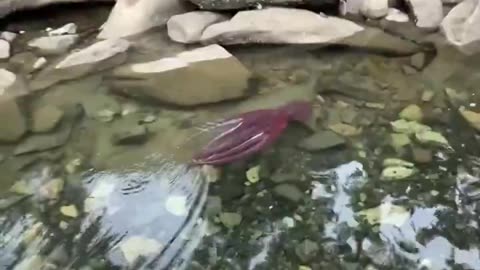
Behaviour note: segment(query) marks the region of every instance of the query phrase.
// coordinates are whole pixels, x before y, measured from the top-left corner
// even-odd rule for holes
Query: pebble
[[[409,121],[421,121],[423,118],[423,114],[422,110],[419,106],[415,104],[411,104],[406,107],[399,113],[399,117],[402,119]]]
[[[257,183],[260,179],[259,173],[260,169],[260,166],[255,166],[246,171],[246,175],[247,179],[250,183]]]
[[[385,168],[382,172],[381,177],[384,180],[400,180],[405,179],[415,174],[415,170],[414,168],[410,168],[399,166],[395,166],[393,167],[389,167]]]
[[[295,185],[289,184],[281,184],[274,187],[274,193],[279,196],[289,200],[293,202],[299,202],[302,198],[304,195]]]
[[[73,205],[69,205],[63,206],[60,208],[60,212],[65,216],[74,218],[78,217],[79,214],[77,209],[75,205],[71,204]]]
[[[396,149],[398,149],[408,145],[411,144],[411,141],[408,135],[401,133],[392,133],[391,136],[391,145]]]
[[[434,92],[431,90],[427,90],[423,92],[422,97],[421,96],[422,101],[426,102],[430,102],[433,98],[434,96]]]
[[[187,216],[188,212],[187,205],[187,199],[185,196],[175,195],[171,195],[173,196],[169,196],[166,200],[165,207],[167,211],[173,215],[182,217]]]
[[[223,212],[225,213],[221,213],[219,217],[220,222],[226,227],[230,229],[231,229],[237,226],[241,223],[242,219],[242,217],[240,214],[231,212]]]
[[[421,131],[423,132],[418,132],[415,134],[415,138],[421,143],[426,144],[430,144],[439,146],[450,147],[450,146],[447,140],[443,135],[438,132],[432,131]]]

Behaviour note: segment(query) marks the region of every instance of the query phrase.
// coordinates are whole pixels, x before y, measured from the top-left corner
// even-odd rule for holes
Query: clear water
[[[11,153],[16,145],[1,145],[0,152],[3,158],[0,164],[0,269],[311,269],[480,269],[478,214],[477,205],[480,162],[477,133],[458,113],[459,102],[475,110],[478,88],[476,57],[462,57],[452,49],[442,48],[433,59],[436,64],[413,74],[405,74],[404,68],[411,58],[361,52],[343,48],[263,47],[229,47],[230,52],[254,73],[258,80],[254,95],[245,100],[187,109],[143,102],[109,93],[109,71],[58,84],[29,98],[30,107],[45,104],[66,107],[82,104],[86,116],[71,124],[71,135],[65,144],[52,150],[17,156]],[[293,122],[276,144],[250,160],[217,169],[187,166],[188,159],[210,136],[208,123],[245,111],[274,106],[290,100],[311,97],[315,100],[316,130],[324,130],[340,122],[355,128],[355,136],[344,136],[344,146],[309,152],[298,145],[314,132],[310,128]],[[424,123],[448,139],[451,149],[412,142],[403,147],[393,148],[390,137],[393,132],[390,122],[398,119],[398,112],[405,107],[417,103],[424,111]],[[28,31],[15,42],[21,44],[42,32],[47,26],[56,27],[73,20],[79,24],[81,33],[90,31],[105,20],[106,8],[85,9],[81,16],[68,13],[53,16],[17,20],[6,27]],[[129,55],[128,62],[152,60],[184,50],[184,46],[172,44],[163,32],[157,30],[139,37]],[[110,136],[118,129],[130,127],[147,117],[150,135],[144,143],[132,146],[113,146]],[[403,180],[383,180],[380,174],[386,158],[399,158],[415,163],[416,173]],[[122,113],[109,122],[97,120],[95,113],[106,109]],[[259,165],[258,182],[247,180],[247,171]],[[64,186],[56,196],[52,196],[51,182],[60,179]],[[466,98],[456,99],[445,95],[445,87],[453,88]],[[426,92],[434,94],[432,99],[422,100]],[[88,44],[93,41],[87,35],[82,43]],[[25,49],[18,45],[14,51],[20,52]],[[86,21],[85,14],[96,19]]]

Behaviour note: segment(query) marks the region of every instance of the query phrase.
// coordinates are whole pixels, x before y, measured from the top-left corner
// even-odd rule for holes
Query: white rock
[[[73,53],[66,57],[66,58],[56,65],[55,69],[60,69],[83,64],[92,63],[98,62],[109,58],[119,53],[125,52],[129,48],[130,44],[127,40],[121,39],[108,39],[103,41],[100,41],[80,51]]]
[[[78,35],[72,35],[55,36],[47,37],[43,37],[37,38],[29,42],[28,46],[39,49],[42,53],[53,54],[62,53],[68,50],[78,39]]]
[[[68,35],[76,34],[77,30],[77,25],[74,23],[69,23],[57,29],[49,31],[48,34],[49,36],[53,36]]]
[[[7,70],[2,68],[1,70],[0,68],[0,96],[4,94],[6,90],[14,84],[16,80],[16,75],[13,73]]]
[[[172,15],[179,14],[187,11],[184,0],[118,0],[111,12],[107,21],[102,26],[102,30],[97,37],[103,39],[124,37],[140,33],[156,26],[164,25]]]
[[[12,32],[5,31],[0,33],[0,38],[5,40],[9,42],[12,42],[17,36],[17,34]]]
[[[0,39],[0,59],[5,59],[10,57],[10,45],[8,41]]]
[[[159,242],[154,239],[150,239],[140,236],[133,236],[121,242],[119,246],[127,262],[131,264],[134,263],[137,258],[141,256],[155,255],[160,252],[163,246]]]
[[[417,27],[427,29],[437,29],[442,21],[443,17],[443,5],[441,0],[406,0],[416,21],[415,22]]]
[[[37,59],[33,65],[33,69],[39,69],[41,68],[47,63],[47,59],[45,57],[41,57]]]
[[[368,18],[375,19],[381,18],[387,15],[388,13],[388,0],[364,0],[361,7],[361,13]]]
[[[194,11],[187,13],[173,16],[168,20],[167,24],[168,34],[171,39],[177,42],[184,43],[193,43],[199,41],[204,30],[209,26],[215,23],[226,21],[230,18],[225,15],[219,13],[206,11]]]
[[[409,21],[409,19],[408,15],[401,11],[395,8],[390,8],[389,7],[387,16],[385,18],[386,20],[394,22],[400,22],[400,23]]]
[[[340,0],[339,5],[339,13],[343,16],[351,14],[355,15],[360,14],[360,11],[363,4],[364,0]]]
[[[289,8],[273,7],[259,10],[240,11],[229,21],[214,24],[206,28],[202,35],[202,41],[211,42],[217,42],[221,44],[238,44],[259,43],[282,44],[329,44],[350,36],[358,32],[363,30],[363,27],[347,20],[335,17],[326,17],[307,10]]]
[[[444,34],[449,42],[459,48],[463,53],[472,54],[480,51],[480,1],[476,0],[465,0],[454,7],[447,15],[441,23],[441,30]]]

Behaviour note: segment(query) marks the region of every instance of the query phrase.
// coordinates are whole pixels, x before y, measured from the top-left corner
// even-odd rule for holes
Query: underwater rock
[[[317,151],[331,148],[343,145],[347,142],[345,139],[334,132],[330,131],[320,131],[303,140],[299,143],[299,147],[306,150],[311,151]]]
[[[228,212],[224,212],[219,215],[219,219],[222,224],[227,228],[231,229],[237,226],[241,223],[242,219],[242,217],[241,215],[237,213]]]
[[[407,121],[403,119],[399,119],[401,120],[397,120],[390,123],[392,127],[393,130],[398,133],[402,133],[410,135],[413,134],[424,131],[430,131],[431,129],[430,127],[419,123],[414,121]]]
[[[32,186],[25,180],[19,180],[15,182],[15,183],[11,188],[10,186],[10,191],[21,195],[30,195],[34,194],[34,191]]]
[[[415,132],[415,137],[420,143],[424,144],[428,144],[446,147],[449,148],[450,146],[447,140],[443,135],[438,132],[430,131],[421,131],[416,133]]]
[[[432,101],[435,95],[435,93],[431,90],[427,90],[422,93],[422,98],[421,96],[422,101],[427,102],[428,102]]]
[[[50,131],[56,127],[63,118],[64,112],[58,108],[54,106],[44,106],[33,111],[32,118],[32,126],[31,128],[33,132],[37,132],[41,133]]]
[[[60,54],[65,52],[69,50],[78,40],[79,36],[75,34],[71,35],[52,36],[44,37],[40,37],[33,40],[28,43],[28,46],[39,50],[40,53],[48,55],[53,54]]]
[[[72,53],[56,64],[48,67],[40,72],[31,82],[30,87],[34,90],[40,90],[51,86],[61,81],[73,79],[92,73],[104,70],[123,63],[126,59],[126,52],[130,46],[130,42],[122,39],[107,39],[93,44],[79,51]]]
[[[65,216],[69,217],[74,218],[78,217],[79,214],[77,209],[75,205],[71,204],[73,205],[69,205],[61,206],[60,208],[60,212]]]
[[[119,145],[136,144],[141,144],[145,142],[147,140],[148,136],[148,131],[146,126],[138,125],[134,127],[130,127],[115,131],[111,139],[113,144]]]
[[[182,43],[194,43],[199,41],[204,30],[209,26],[216,23],[226,21],[230,18],[228,16],[223,14],[207,11],[193,11],[186,13],[182,14],[173,16],[168,20],[167,24],[168,34],[170,38],[174,41]]]
[[[354,126],[342,123],[337,123],[328,126],[329,129],[336,133],[346,137],[356,136],[361,134],[362,130],[361,128],[358,128]]]
[[[410,65],[415,68],[415,69],[420,70],[425,66],[426,58],[425,54],[423,53],[417,53],[410,57]]]
[[[319,250],[319,247],[317,243],[308,239],[306,240],[305,240],[297,246],[295,248],[295,253],[302,262],[304,263],[308,262],[314,258]]]
[[[401,227],[404,223],[408,221],[411,215],[409,211],[405,208],[401,206],[394,205],[389,202],[385,202],[387,203],[383,203],[377,207],[364,210],[360,211],[358,214],[366,219],[369,224],[374,225],[380,224],[381,225],[385,225],[387,224],[396,226]]]
[[[55,36],[68,35],[72,35],[77,33],[77,25],[74,23],[68,23],[59,28],[49,31],[48,34],[50,36]]]
[[[54,200],[58,199],[59,195],[63,190],[64,186],[64,180],[60,178],[56,178],[49,181],[42,186],[40,187],[39,192],[42,198],[53,200]]]
[[[278,7],[270,7],[266,9],[241,11],[237,13],[228,21],[218,23],[211,25],[204,30],[201,37],[201,42],[215,43],[224,45],[241,44],[261,43],[274,44],[326,44],[335,43],[340,40],[363,30],[363,27],[347,20],[331,16],[325,17],[307,10]]]
[[[156,240],[147,238],[142,236],[132,236],[127,239],[122,241],[119,245],[121,251],[127,262],[131,265],[140,257],[143,256],[155,255],[159,253],[162,249],[163,245]]]
[[[151,100],[183,106],[190,106],[213,103],[239,98],[246,95],[251,74],[235,57],[219,45],[211,45],[205,47],[183,52],[172,57],[164,58],[154,61],[129,65],[115,69],[111,79],[114,91],[118,91],[139,98],[146,97]]]
[[[383,161],[383,167],[394,167],[399,166],[411,168],[414,167],[414,164],[410,162],[401,159],[393,158],[388,158]]]
[[[107,20],[101,27],[101,31],[97,37],[100,39],[120,38],[139,34],[153,27],[164,25],[171,16],[189,11],[191,7],[187,1],[181,0],[164,0],[160,1],[156,0],[131,0],[129,1],[116,1],[115,5],[112,10]]]
[[[368,18],[373,19],[378,19],[383,17],[387,15],[389,6],[388,0],[363,0],[362,6],[361,6],[360,10],[363,15]]]
[[[472,127],[478,131],[480,131],[480,113],[468,110],[462,107],[460,107],[458,111],[462,116],[470,125]]]
[[[407,134],[399,133],[392,133],[390,136],[390,142],[393,148],[398,149],[399,149],[410,144],[412,142]]]
[[[209,217],[213,217],[220,213],[222,210],[222,201],[220,197],[218,196],[209,196],[207,199],[205,210],[206,215]]]
[[[30,73],[35,70],[34,65],[39,58],[33,53],[28,51],[29,52],[24,52],[13,55],[10,59],[9,61],[11,68],[18,71],[22,71],[26,73]]]
[[[409,6],[412,14],[416,21],[416,26],[423,29],[429,30],[433,30],[437,29],[442,21],[443,17],[443,5],[441,0],[430,0],[426,1],[422,0],[406,0],[406,2]]]
[[[184,217],[188,215],[187,201],[187,197],[186,196],[172,195],[166,199],[165,205],[165,209],[170,213],[173,215],[177,216]]]
[[[246,171],[246,175],[247,179],[250,183],[257,183],[260,179],[259,173],[260,169],[260,166],[255,166]]]
[[[281,184],[274,187],[273,192],[277,195],[291,201],[296,203],[300,201],[303,198],[304,194],[295,185],[289,184]]]
[[[446,87],[448,88],[445,88],[445,93],[448,98],[448,100],[453,107],[459,108],[462,106],[467,104],[468,102],[469,96],[466,91],[459,91],[455,89],[450,88]]]
[[[22,112],[15,99],[11,98],[1,99],[0,97],[0,122],[5,124],[0,129],[0,141],[9,143],[18,141],[27,131],[27,125],[26,120]],[[0,69],[0,76],[2,72]]]
[[[418,147],[413,147],[412,149],[412,153],[414,161],[418,163],[429,163],[432,161],[433,157],[433,155],[432,150]]]
[[[8,41],[1,39],[0,40],[0,59],[6,59],[10,57],[10,52],[11,48],[10,47],[10,43]]]
[[[415,104],[411,104],[403,109],[399,114],[399,117],[402,119],[409,121],[415,121],[420,122],[423,118],[423,114],[422,110],[419,106]]]
[[[399,166],[395,166],[391,167],[388,167],[384,168],[381,174],[381,179],[384,180],[402,180],[408,178],[416,173],[416,169],[415,168]]]
[[[70,136],[73,126],[78,119],[83,113],[82,109],[78,106],[75,106],[65,111],[64,120],[59,127],[59,130],[53,133],[32,135],[28,137],[18,144],[14,151],[14,155],[20,155],[34,152],[43,151],[56,148],[64,145],[68,140]]]

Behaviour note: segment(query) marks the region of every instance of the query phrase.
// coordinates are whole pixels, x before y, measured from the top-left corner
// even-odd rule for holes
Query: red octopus
[[[247,158],[273,144],[287,126],[290,120],[307,123],[312,114],[312,103],[304,101],[295,101],[274,109],[265,109],[248,112],[226,120],[221,123],[218,127],[222,132],[208,143],[193,159],[193,164],[222,165]]]

